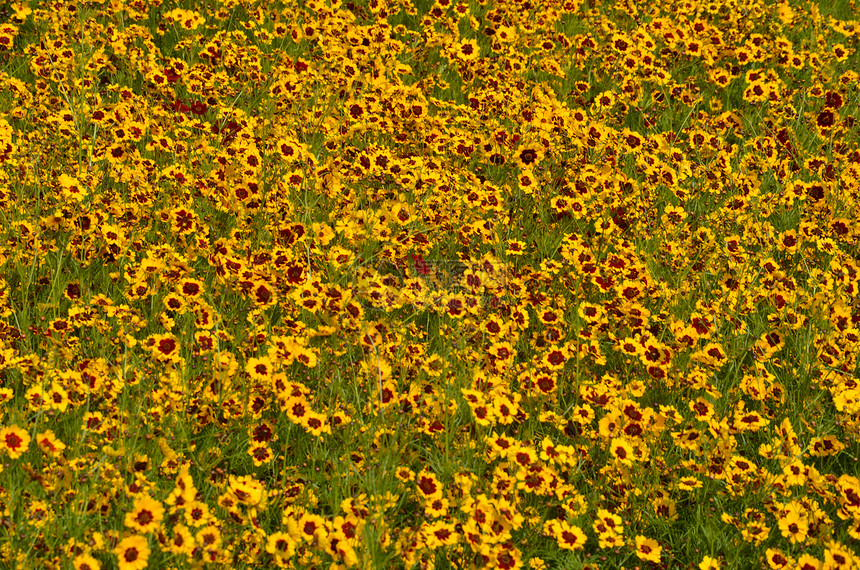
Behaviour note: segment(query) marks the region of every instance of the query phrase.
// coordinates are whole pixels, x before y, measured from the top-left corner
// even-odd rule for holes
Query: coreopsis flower
[[[113,551],[118,559],[118,566],[119,570],[142,570],[147,567],[149,558],[151,551],[146,537],[141,535],[133,535],[125,538],[117,544]]]
[[[640,535],[635,537],[636,553],[637,557],[642,560],[659,563],[662,550],[662,548],[657,541]]]
[[[67,174],[61,174],[58,180],[61,188],[61,192],[64,197],[80,203],[85,199],[89,192],[77,179],[72,177]]]
[[[428,502],[425,506],[425,514],[431,517],[436,518],[447,516],[449,503],[448,499],[442,498],[438,498]]]
[[[480,48],[477,42],[473,39],[466,39],[454,45],[454,53],[457,58],[467,62],[477,60],[480,56]]]
[[[135,501],[133,508],[130,512],[125,515],[125,525],[134,530],[141,533],[147,533],[159,530],[164,516],[164,509],[163,505],[145,494]]]
[[[278,531],[272,534],[267,538],[266,551],[276,557],[276,559],[284,562],[292,558],[296,551],[297,543],[293,536],[287,533]]]
[[[173,554],[184,555],[188,556],[192,554],[196,545],[194,537],[188,527],[182,524],[175,524],[173,527],[173,535],[165,549]]]
[[[246,364],[245,369],[251,378],[260,382],[265,382],[269,380],[273,372],[273,365],[269,357],[265,356],[260,358],[256,357],[249,358]]]
[[[210,524],[199,530],[194,536],[195,543],[209,553],[217,553],[220,551],[222,544],[222,538],[221,531],[215,526]]]
[[[423,470],[416,476],[415,481],[419,495],[425,502],[443,498],[443,486],[432,472]]]
[[[787,568],[792,564],[792,559],[779,549],[770,548],[766,550],[765,559],[770,568],[776,570]]]
[[[90,555],[88,554],[83,554],[76,556],[73,560],[73,565],[76,570],[101,570],[101,563]]]
[[[554,537],[559,547],[565,550],[583,550],[587,538],[582,529],[563,520],[554,519],[546,522],[544,526],[544,532]]]
[[[171,334],[156,334],[151,337],[152,346],[151,349],[153,356],[159,361],[178,363],[180,359],[180,346],[176,338]]]
[[[784,538],[788,538],[792,544],[805,542],[809,528],[809,524],[806,513],[803,507],[798,504],[793,502],[779,513],[778,520],[778,525],[781,533]]]
[[[294,540],[313,544],[319,540],[321,541],[327,534],[325,520],[321,516],[305,512],[296,520],[291,517],[286,520],[289,533]]]
[[[260,508],[264,508],[267,501],[267,492],[265,486],[251,476],[244,476],[238,477],[230,476],[229,480],[230,486],[230,490],[239,502],[239,503]]]
[[[799,570],[819,570],[824,567],[822,562],[810,554],[806,553],[808,554],[803,554],[797,559],[796,566]]]
[[[189,278],[185,278],[180,280],[176,287],[176,292],[184,297],[185,299],[190,301],[198,299],[203,293],[205,288],[203,282],[197,279]]]
[[[212,518],[207,504],[200,501],[193,500],[188,502],[185,506],[184,518],[187,524],[191,527],[197,528],[210,523]]]
[[[526,245],[523,241],[512,239],[514,240],[509,240],[507,249],[506,253],[509,255],[522,255],[526,253]]]
[[[4,450],[8,454],[11,459],[17,459],[27,451],[31,440],[29,433],[16,425],[12,425],[4,428],[0,432],[0,450]]]
[[[623,465],[628,466],[632,465],[635,459],[635,453],[629,442],[623,438],[614,438],[610,446],[610,452],[617,462]]]
[[[62,441],[58,439],[53,431],[49,429],[39,433],[36,437],[37,444],[44,453],[55,458],[60,457],[66,446]]]
[[[320,436],[324,433],[331,433],[331,428],[325,415],[311,410],[305,417],[301,425],[305,428],[307,432],[315,436]]]
[[[450,546],[458,542],[460,535],[456,532],[454,523],[440,520],[429,523],[424,527],[423,532],[427,546],[430,548],[437,548],[446,546]]]

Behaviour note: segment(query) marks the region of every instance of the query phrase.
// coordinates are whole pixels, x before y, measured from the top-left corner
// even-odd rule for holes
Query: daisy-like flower
[[[166,309],[181,314],[185,312],[187,305],[186,300],[175,293],[169,293],[162,299],[162,303]]]
[[[554,375],[547,373],[545,374],[540,374],[535,376],[533,384],[535,390],[541,394],[549,396],[555,394],[557,387],[557,381]],[[549,358],[551,355],[545,355],[545,358]]]
[[[63,451],[67,447],[64,443],[58,439],[52,430],[46,430],[36,435],[36,441],[40,449],[46,454],[55,458],[61,456]]]
[[[765,556],[769,567],[776,570],[786,568],[791,564],[792,560],[788,557],[779,549],[769,549],[766,550]]]
[[[260,508],[264,508],[267,500],[267,495],[265,487],[251,476],[245,476],[237,477],[231,476],[229,479],[230,489],[239,502],[243,504]]]
[[[521,169],[528,169],[533,168],[536,164],[540,162],[543,157],[544,153],[543,149],[539,145],[531,144],[521,146],[516,152],[515,159]]]
[[[295,554],[297,545],[296,541],[290,534],[282,532],[276,532],[268,537],[265,551],[275,556],[277,560],[282,561],[288,560]]]
[[[788,538],[792,544],[800,543],[805,541],[809,528],[809,524],[805,513],[802,506],[796,504],[792,504],[781,513],[779,518],[778,525],[783,537]]]
[[[538,186],[538,179],[531,168],[523,168],[518,176],[518,186],[524,193],[530,195],[534,193]]]
[[[170,334],[158,334],[152,336],[152,352],[155,358],[162,361],[178,363],[180,358],[179,352],[180,346],[176,338]]]
[[[443,494],[443,487],[434,474],[425,470],[418,474],[416,478],[416,483],[419,493],[427,502],[442,498]]]
[[[629,466],[633,464],[634,460],[634,451],[630,444],[623,438],[613,438],[610,448],[610,451],[614,458],[622,465]]]
[[[820,570],[823,566],[822,562],[810,554],[802,554],[798,559],[796,563],[796,567],[800,570]]]
[[[321,516],[309,513],[304,513],[296,520],[291,517],[287,519],[286,523],[290,534],[294,540],[303,542],[314,543],[317,539],[321,540],[327,535],[325,521]]]
[[[146,537],[141,535],[132,535],[119,542],[113,551],[118,558],[118,566],[119,570],[142,570],[147,567],[149,557],[151,552]]]
[[[449,503],[448,499],[442,498],[437,498],[427,503],[425,507],[425,514],[431,517],[436,518],[447,516]]]
[[[101,570],[101,565],[98,560],[97,560],[88,554],[82,554],[74,557],[73,564],[75,570]]]
[[[266,381],[270,378],[273,371],[273,366],[271,360],[266,356],[261,358],[253,357],[248,359],[245,368],[247,373],[255,380],[262,382]]]
[[[61,174],[58,180],[61,188],[61,192],[64,197],[78,202],[82,202],[88,194],[86,188],[82,186],[78,180],[66,174]]]
[[[173,529],[173,536],[166,547],[169,552],[176,554],[180,554],[191,555],[195,547],[195,543],[194,538],[189,529],[189,528],[182,524],[176,524]]]
[[[424,534],[426,543],[429,548],[437,548],[445,546],[455,545],[459,538],[459,534],[455,531],[455,524],[441,520],[435,521],[427,525],[424,530]]]
[[[50,390],[47,395],[47,398],[51,405],[52,409],[56,410],[60,412],[65,412],[69,403],[69,397],[67,392],[58,382],[52,382]]]
[[[222,543],[222,538],[220,530],[215,525],[208,525],[200,530],[195,534],[194,539],[198,546],[209,552],[217,552],[220,550]]]
[[[195,279],[188,278],[181,280],[177,287],[177,292],[189,300],[196,300],[204,292],[204,285],[202,281]]]
[[[191,501],[186,505],[185,510],[184,517],[187,524],[192,527],[200,527],[209,523],[211,519],[208,504],[198,501]]]
[[[507,255],[514,255],[518,256],[526,253],[525,246],[527,245],[523,242],[518,240],[512,239],[514,240],[509,240],[507,249],[506,251]]]
[[[474,61],[480,57],[480,47],[474,39],[467,39],[455,45],[454,49],[455,51],[456,57],[464,61]]]
[[[161,503],[145,495],[135,501],[132,511],[126,514],[125,519],[125,525],[141,533],[148,533],[159,529],[164,515],[164,508]]]
[[[307,432],[315,436],[320,436],[324,433],[331,433],[331,428],[327,421],[327,417],[323,414],[312,411],[310,411],[306,416],[302,424]]]
[[[22,429],[16,425],[13,425],[0,430],[0,449],[4,449],[11,459],[16,459],[26,452],[30,444],[31,438],[27,431]]]
[[[637,557],[642,560],[659,563],[662,548],[655,540],[639,535],[635,539]]]
[[[291,396],[285,400],[281,406],[281,409],[286,412],[287,415],[292,422],[301,425],[303,425],[308,415],[311,411],[311,408],[303,395]]]
[[[545,525],[545,532],[552,535],[556,540],[559,547],[566,550],[583,550],[587,538],[582,529],[563,520],[550,520]]]
[[[275,304],[277,300],[277,297],[272,287],[264,281],[260,280],[258,281],[254,281],[251,291],[251,297],[256,302],[257,306],[263,308],[271,306]]]

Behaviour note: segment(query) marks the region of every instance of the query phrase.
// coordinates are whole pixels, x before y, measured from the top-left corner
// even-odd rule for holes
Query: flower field
[[[31,0],[0,6],[0,528],[0,567],[90,570],[241,568],[529,568],[847,569],[860,567],[860,132],[858,123],[860,12],[853,1],[613,0],[332,0],[175,2],[171,0]]]

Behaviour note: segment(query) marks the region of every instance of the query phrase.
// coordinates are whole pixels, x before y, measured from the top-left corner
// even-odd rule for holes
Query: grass
[[[467,2],[215,2],[171,2],[11,4],[0,27],[0,476],[0,566],[87,570],[161,568],[850,568],[860,564],[858,332],[858,265],[857,10],[852,1],[755,3],[736,9],[708,2],[561,2],[552,4]]]

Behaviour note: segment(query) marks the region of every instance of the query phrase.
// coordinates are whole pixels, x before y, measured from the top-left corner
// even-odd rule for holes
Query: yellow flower
[[[455,44],[454,48],[456,57],[464,61],[473,61],[479,58],[480,54],[480,48],[475,40],[469,39]]]
[[[802,507],[796,504],[791,504],[784,510],[779,519],[778,524],[780,530],[783,537],[789,539],[793,544],[805,541],[809,528],[808,522]]]
[[[634,451],[631,445],[624,438],[614,438],[611,443],[610,450],[612,454],[619,463],[628,466],[633,464],[634,458]]]
[[[220,530],[216,526],[210,525],[203,528],[195,534],[194,539],[196,544],[205,550],[211,552],[216,552],[220,550],[222,543],[222,538]]]
[[[61,187],[61,193],[65,198],[74,200],[81,203],[88,193],[86,189],[82,186],[78,180],[66,174],[61,174],[58,180]]]
[[[526,244],[519,240],[513,239],[508,242],[508,247],[506,253],[509,255],[514,255],[518,256],[526,253]]]
[[[295,539],[289,534],[282,532],[276,532],[268,537],[266,548],[266,552],[272,554],[278,559],[289,559],[295,554],[297,544]]]
[[[31,438],[27,431],[20,428],[17,425],[13,425],[0,430],[0,449],[5,449],[11,459],[16,459],[22,455],[28,449]]]
[[[179,554],[191,555],[196,545],[194,538],[189,529],[184,524],[176,524],[174,527],[174,533],[172,538],[166,548],[170,553]]]
[[[88,554],[82,554],[74,558],[73,563],[75,570],[101,570],[101,564],[94,558]]]
[[[837,410],[846,414],[854,414],[860,411],[860,390],[852,389],[841,389],[832,399]]]
[[[243,504],[260,508],[265,508],[267,496],[265,487],[251,476],[244,476],[238,477],[230,476],[229,481],[230,485],[230,489],[239,502]]]
[[[141,535],[134,535],[126,538],[119,542],[113,551],[118,556],[118,566],[119,570],[141,570],[147,567],[150,550],[146,537]]]
[[[157,501],[148,496],[143,496],[135,501],[133,510],[125,515],[125,523],[126,526],[142,533],[146,533],[158,530],[164,515],[164,507]]]
[[[636,548],[636,556],[642,560],[649,561],[659,564],[662,547],[654,540],[640,535],[635,538]]]
[[[444,521],[435,521],[426,525],[423,530],[424,534],[424,540],[427,547],[433,549],[445,546],[449,546],[454,544],[459,540],[459,535],[455,530],[455,524]]]
[[[198,527],[206,525],[212,520],[209,512],[209,508],[207,504],[202,502],[191,500],[185,507],[184,519],[189,526]]]
[[[64,443],[58,439],[52,430],[45,430],[37,435],[36,441],[40,449],[46,454],[56,458],[60,456],[66,447]]]
[[[587,539],[582,529],[563,520],[548,521],[545,525],[545,532],[551,533],[556,540],[559,547],[566,550],[582,550]]]
[[[273,366],[271,360],[266,356],[261,358],[253,357],[248,359],[245,369],[246,371],[252,379],[263,382],[269,379],[273,371]]]

